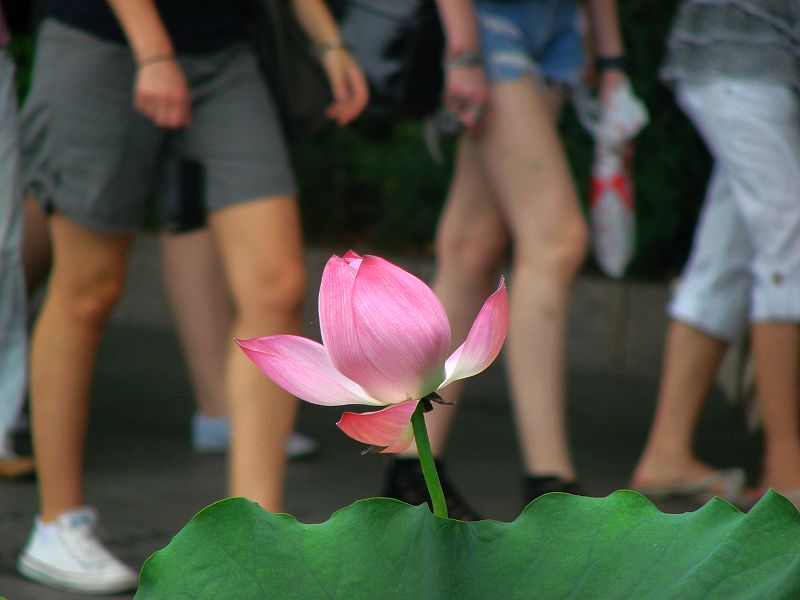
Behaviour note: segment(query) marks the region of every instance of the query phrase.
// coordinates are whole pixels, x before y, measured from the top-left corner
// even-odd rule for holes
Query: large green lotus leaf
[[[288,515],[272,514],[243,499],[223,500],[203,510],[164,548],[145,562],[136,600],[163,599],[342,599],[454,600],[485,599],[744,599],[800,598],[800,515],[786,499],[771,491],[747,514],[716,498],[697,511],[678,515],[664,514],[640,494],[622,490],[602,499],[551,493],[530,504],[513,523],[485,521],[469,523],[434,517],[425,506],[414,507],[389,499],[365,499],[335,513],[325,524],[304,525]]]

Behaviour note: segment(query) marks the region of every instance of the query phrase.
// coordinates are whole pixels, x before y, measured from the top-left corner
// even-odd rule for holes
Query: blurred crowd
[[[294,430],[297,401],[263,375],[230,340],[300,332],[299,314],[307,294],[298,188],[287,149],[298,124],[287,122],[287,110],[312,99],[322,117],[346,127],[381,101],[377,51],[360,36],[378,32],[348,22],[359,9],[390,23],[402,11],[431,10],[443,42],[424,47],[424,61],[438,67],[434,105],[416,113],[435,135],[456,137],[452,176],[435,236],[435,273],[431,285],[450,319],[454,348],[462,343],[485,298],[495,289],[501,270],[509,275],[510,321],[504,356],[522,462],[523,505],[548,492],[585,493],[571,451],[565,414],[567,315],[571,286],[591,246],[605,272],[620,277],[633,251],[633,139],[649,117],[631,82],[616,0],[337,0],[251,0],[255,4],[288,12],[325,87],[312,98],[303,97],[303,82],[265,73],[245,3],[193,0],[52,0],[39,10],[20,10],[24,2],[0,0],[0,71],[0,478],[35,477],[41,506],[17,565],[21,574],[44,585],[84,593],[110,593],[136,589],[138,573],[111,553],[97,534],[98,515],[84,496],[83,461],[93,377],[100,338],[125,283],[128,254],[136,234],[158,224],[163,282],[189,373],[196,407],[190,426],[196,451],[228,453],[228,495],[248,497],[270,511],[281,512],[287,459],[316,453],[317,442]],[[681,0],[667,40],[659,75],[702,138],[714,162],[690,254],[667,310],[670,318],[655,415],[629,486],[652,498],[722,496],[746,511],[771,487],[800,507],[800,4],[795,0]],[[695,429],[726,350],[745,338],[751,348],[764,448],[759,484],[749,488],[742,469],[719,469],[694,454]],[[558,127],[560,109],[571,100],[596,142],[589,215],[582,207]],[[447,406],[437,406],[426,419],[451,518],[481,520],[446,473],[446,443],[463,385],[459,381],[443,391]],[[415,504],[431,501],[413,446],[393,457],[380,494]],[[35,22],[35,52],[29,92],[19,110],[9,43],[20,21]],[[34,456],[19,455],[11,442],[28,414]],[[41,288],[42,304],[29,316],[29,298]],[[393,35],[424,25],[422,18],[395,28]],[[399,68],[411,67],[410,54],[399,57]],[[407,117],[397,107],[383,119]]]

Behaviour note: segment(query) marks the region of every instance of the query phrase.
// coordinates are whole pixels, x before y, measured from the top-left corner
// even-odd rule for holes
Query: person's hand
[[[597,91],[601,106],[608,106],[616,90],[625,82],[626,78],[625,72],[620,69],[606,69],[600,73]]]
[[[444,99],[445,108],[457,115],[459,119],[468,133],[476,133],[480,131],[488,113],[489,87],[484,70],[479,66],[455,66],[446,69]]]
[[[329,80],[333,97],[333,102],[326,110],[326,116],[334,120],[341,125],[345,125],[357,117],[367,105],[369,95],[367,83],[364,74],[348,50],[344,47],[328,48],[322,53],[321,62]]]
[[[146,60],[141,63],[137,71],[134,92],[134,102],[136,109],[147,117],[160,127],[174,129],[184,127],[190,123],[191,102],[188,83],[182,70],[176,59],[170,56],[163,59],[150,62]]]

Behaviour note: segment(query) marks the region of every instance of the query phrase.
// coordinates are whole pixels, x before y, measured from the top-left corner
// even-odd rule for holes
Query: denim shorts
[[[580,29],[579,16],[575,0],[519,0],[515,2],[504,2],[488,0],[476,0],[482,46],[485,57],[487,74],[491,82],[519,79],[525,75],[532,75],[537,78],[567,85],[575,85],[580,79],[585,61],[585,52]]]

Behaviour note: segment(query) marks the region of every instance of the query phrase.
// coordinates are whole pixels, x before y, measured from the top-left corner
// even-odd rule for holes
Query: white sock
[[[45,543],[51,542],[58,534],[58,527],[56,522],[45,523],[41,521],[38,515],[35,520],[35,536],[41,541]]]

